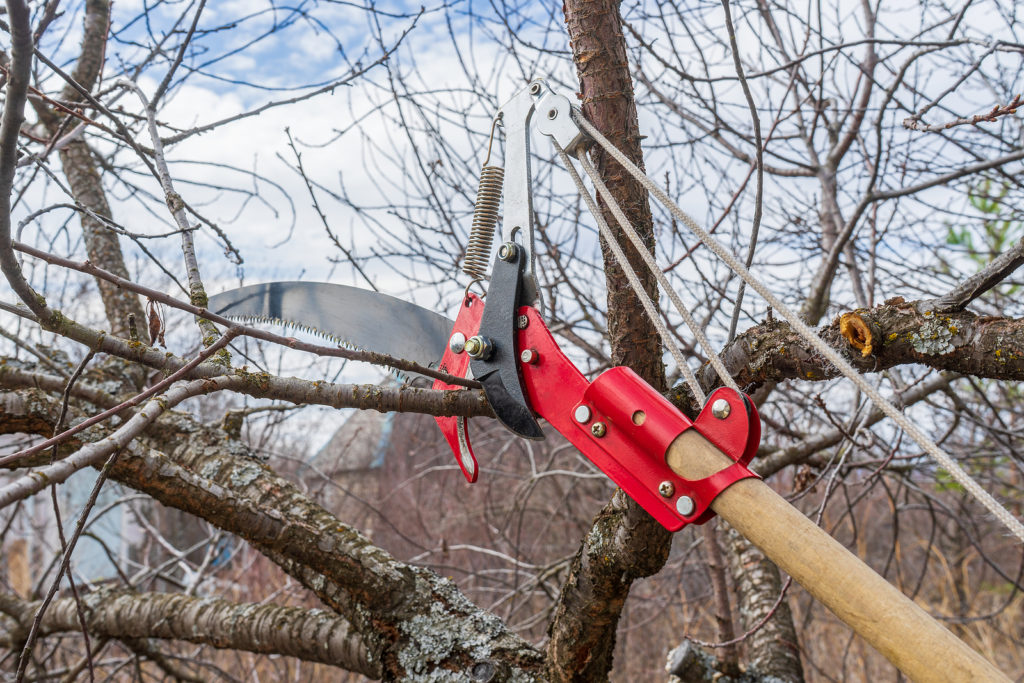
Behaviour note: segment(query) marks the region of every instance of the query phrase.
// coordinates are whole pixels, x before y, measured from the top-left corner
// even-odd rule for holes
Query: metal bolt
[[[456,354],[459,354],[463,352],[465,348],[466,338],[464,334],[460,332],[456,332],[451,338],[449,343],[449,347],[452,352]]]
[[[515,260],[517,255],[518,249],[516,244],[512,242],[506,242],[498,249],[498,255],[500,259],[507,262],[511,262]]]
[[[529,325],[529,319],[527,315],[519,315],[517,318],[517,326],[519,330],[526,329]]]
[[[595,422],[591,427],[592,434],[596,437],[600,438],[606,435],[607,429],[606,425],[602,422]]]
[[[676,507],[679,514],[685,517],[692,515],[696,507],[694,500],[687,496],[681,496],[676,502]]]
[[[530,364],[536,364],[539,360],[539,353],[534,349],[526,349],[521,352],[520,358],[523,363]]]
[[[552,120],[558,117],[558,113],[557,109],[551,108],[547,113],[548,118]]]
[[[532,95],[536,95],[540,92],[541,88],[541,83],[535,82],[530,85],[530,92]]]
[[[728,401],[720,398],[715,401],[712,406],[712,414],[718,419],[724,419],[728,417],[731,411],[731,407]]]
[[[667,480],[660,483],[658,489],[659,493],[662,497],[669,498],[674,494],[675,488],[673,482]]]
[[[591,420],[591,409],[586,405],[580,405],[575,410],[574,417],[577,422],[581,424],[585,424]]]
[[[488,338],[477,335],[466,340],[464,348],[471,358],[479,360],[485,360],[491,356],[493,352],[493,344]]]

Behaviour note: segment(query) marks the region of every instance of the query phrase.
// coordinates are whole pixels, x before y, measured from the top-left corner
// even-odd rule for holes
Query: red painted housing
[[[611,368],[590,383],[561,350],[535,309],[523,306],[519,312],[529,323],[517,331],[517,354],[530,348],[537,353],[530,363],[519,363],[523,385],[533,411],[540,415],[668,530],[675,531],[690,523],[702,524],[715,515],[708,506],[721,491],[738,480],[758,476],[747,468],[760,442],[760,420],[749,397],[722,387],[713,393],[696,421],[691,421],[628,367]],[[687,480],[675,474],[666,464],[667,449],[679,435],[691,427],[733,460],[734,464],[702,480]],[[469,482],[475,481],[478,472],[463,418],[436,418]],[[477,331],[484,303],[472,295],[464,302],[452,333],[461,332],[468,338]],[[441,369],[464,377],[468,360],[465,353],[457,354],[446,348]],[[710,407],[722,399],[730,405],[722,418],[714,417]],[[433,388],[459,388],[436,381]]]

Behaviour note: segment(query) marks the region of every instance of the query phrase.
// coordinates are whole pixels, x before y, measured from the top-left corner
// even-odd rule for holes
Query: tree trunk
[[[549,629],[548,664],[551,677],[556,680],[605,680],[612,666],[617,624],[632,582],[661,570],[670,549],[671,535],[620,490],[597,516],[572,564]],[[580,82],[583,110],[588,119],[637,164],[643,166],[637,115],[618,5],[614,0],[568,0],[563,9]],[[607,321],[614,363],[631,367],[651,385],[664,391],[665,379],[660,339],[612,254],[604,248],[608,304]],[[593,152],[593,161],[616,201],[652,251],[655,241],[647,192],[609,156],[598,150]],[[647,296],[657,299],[657,283],[607,210],[604,215],[645,286]]]
[[[88,259],[94,264],[125,279],[129,278],[118,236],[101,219],[110,219],[112,215],[102,184],[97,161],[84,138],[84,131],[58,151],[63,170],[75,200],[94,215],[81,212],[81,222]],[[87,0],[81,52],[72,76],[77,83],[87,90],[92,90],[101,72],[104,61],[110,4],[109,0]],[[122,338],[129,338],[129,316],[135,316],[138,339],[144,343],[150,342],[142,305],[136,295],[101,279],[96,279],[111,333]],[[40,99],[31,99],[37,115],[51,137],[68,134],[78,121],[73,119],[70,126],[64,125],[64,117]],[[81,101],[81,95],[68,84],[62,94],[63,101],[73,103]]]
[[[724,522],[720,522],[720,528],[724,529],[723,540],[729,548],[728,556],[733,579],[735,583],[740,621],[743,632],[750,630],[769,614],[777,602],[782,583],[778,567],[765,557],[763,553]],[[802,683],[804,679],[799,650],[799,643],[787,600],[783,599],[765,624],[745,641],[748,665],[761,675],[771,677],[785,683]]]

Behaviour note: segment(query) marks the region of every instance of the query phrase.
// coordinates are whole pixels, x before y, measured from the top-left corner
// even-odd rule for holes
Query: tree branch
[[[1012,247],[998,256],[977,273],[969,277],[946,294],[936,299],[929,301],[926,305],[937,313],[954,312],[962,310],[973,301],[1000,283],[1024,263],[1024,236]]]
[[[965,311],[938,313],[930,310],[929,302],[906,302],[898,298],[877,307],[846,314],[817,330],[818,335],[834,348],[844,353],[854,366],[863,373],[875,372],[899,365],[919,364],[938,369],[1002,380],[1017,381],[1024,379],[1024,320],[979,315]],[[839,375],[836,369],[813,350],[785,322],[771,321],[747,330],[722,350],[723,361],[741,387],[790,379],[809,381],[829,380]],[[712,368],[705,366],[698,375],[702,383],[715,381]]]
[[[345,619],[321,610],[265,604],[237,604],[221,599],[159,593],[137,593],[121,590],[101,589],[83,596],[88,630],[93,635],[122,639],[152,638],[180,640],[227,649],[295,657],[302,660],[330,664],[375,678],[381,677],[380,662],[371,661],[361,640]],[[0,610],[17,620],[18,629],[0,635],[0,646],[17,647],[40,603],[24,601],[10,594],[0,594]],[[42,636],[79,629],[74,599],[65,598],[52,602],[39,627]]]

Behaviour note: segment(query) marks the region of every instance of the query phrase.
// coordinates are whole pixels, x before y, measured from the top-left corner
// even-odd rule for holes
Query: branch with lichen
[[[361,635],[373,659],[380,662],[386,679],[451,675],[476,670],[492,672],[492,680],[539,680],[543,659],[538,651],[509,630],[499,618],[471,603],[452,582],[431,571],[399,561],[305,495],[298,487],[258,461],[244,443],[187,415],[170,411],[123,451],[110,470],[110,479],[143,492],[165,505],[188,512],[251,543],[347,619]],[[168,442],[176,446],[170,454],[161,450]],[[422,649],[422,642],[437,643],[437,647]],[[0,410],[11,407],[0,400]]]
[[[901,365],[915,364],[986,378],[1013,381],[1024,380],[1024,319],[984,316],[966,311],[935,312],[924,302],[907,302],[897,297],[880,306],[847,312],[816,331],[833,348],[843,352],[858,371],[870,373]],[[724,348],[721,354],[727,368],[741,387],[792,379],[819,381],[838,377],[838,371],[815,351],[785,322],[769,321],[747,330]],[[708,387],[718,383],[713,369],[705,365],[698,377]]]
[[[370,660],[360,638],[352,633],[351,625],[341,617],[322,610],[266,604],[239,604],[221,599],[159,593],[137,593],[121,590],[101,589],[83,596],[87,627],[92,635],[114,638],[151,638],[180,640],[222,648],[265,654],[292,656],[306,661],[326,663],[375,678],[380,678],[380,663]],[[40,602],[28,602],[9,594],[0,594],[0,610],[15,619],[16,627],[0,634],[0,647],[18,647]],[[46,635],[79,630],[74,599],[64,598],[54,602],[46,612],[40,626],[41,634]]]

